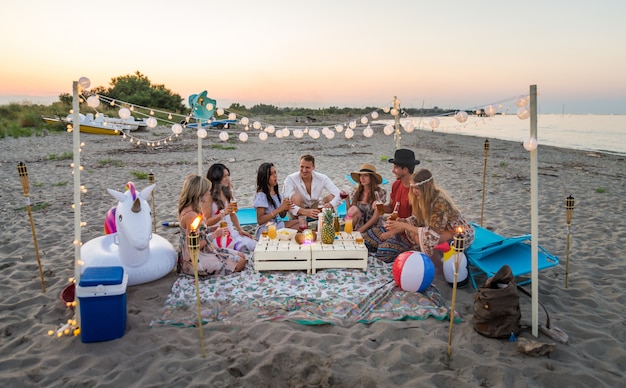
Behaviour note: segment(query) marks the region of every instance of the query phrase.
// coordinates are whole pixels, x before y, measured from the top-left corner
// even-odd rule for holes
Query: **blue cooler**
[[[125,331],[127,310],[126,305],[126,291],[128,280],[128,275],[124,273],[123,266],[113,267],[87,267],[81,276],[79,284],[76,290],[76,295],[79,301],[80,311],[80,328],[82,343],[95,342],[112,340],[123,337]]]

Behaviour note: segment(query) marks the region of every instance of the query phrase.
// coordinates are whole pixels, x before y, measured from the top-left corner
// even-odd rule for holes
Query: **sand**
[[[325,326],[311,327],[288,322],[260,322],[253,324],[211,324],[204,327],[207,357],[201,358],[197,329],[149,325],[163,304],[177,276],[173,273],[151,283],[127,288],[128,314],[125,336],[117,340],[86,344],[76,337],[53,338],[46,334],[73,315],[59,300],[59,294],[73,274],[73,229],[71,160],[53,158],[73,150],[70,134],[54,134],[41,137],[0,140],[0,205],[3,226],[0,232],[1,304],[0,385],[4,387],[55,386],[282,386],[315,387],[438,386],[575,387],[624,385],[626,362],[624,311],[626,300],[623,290],[626,268],[621,252],[626,239],[624,157],[549,147],[539,148],[539,243],[562,260],[558,266],[540,273],[539,297],[550,313],[552,323],[569,335],[569,344],[558,344],[548,356],[529,356],[518,352],[516,343],[482,337],[473,330],[471,320],[474,291],[470,286],[459,290],[455,307],[464,321],[454,326],[451,358],[446,355],[449,323],[436,320],[379,322],[348,327]],[[140,190],[149,183],[134,177],[132,171],[153,172],[157,186],[155,196],[157,223],[176,220],[176,200],[185,175],[197,172],[197,138],[192,134],[159,149],[138,148],[119,138],[90,135],[81,136],[84,143],[82,180],[88,191],[83,197],[83,242],[102,235],[104,213],[115,203],[105,188],[123,191],[126,181],[134,181]],[[382,157],[393,157],[395,140],[378,132],[369,139],[358,133],[350,140],[340,136],[332,140],[251,139],[246,143],[234,142],[235,150],[211,149],[217,134],[204,141],[202,172],[217,161],[230,167],[240,206],[250,206],[254,195],[256,171],[259,164],[268,160],[276,163],[280,181],[297,169],[300,154],[311,153],[317,157],[317,170],[330,176],[341,189],[350,187],[344,176],[366,162],[375,164],[382,176],[393,181],[390,164]],[[483,173],[483,139],[451,133],[417,131],[402,135],[401,146],[412,149],[470,219],[480,223]],[[530,232],[530,179],[529,154],[520,144],[490,139],[483,224],[506,236]],[[49,206],[33,212],[47,291],[42,293],[30,226],[16,165],[23,160],[29,171],[31,204]],[[566,237],[565,198],[571,194],[576,201],[571,231],[569,287],[565,288]],[[177,244],[176,228],[158,227],[157,233]],[[521,295],[523,322],[530,323],[530,299]],[[520,337],[550,344],[555,342],[541,333],[537,339],[527,329]],[[441,278],[434,282],[449,301],[452,290]],[[138,135],[148,139],[159,138],[150,132]],[[166,135],[167,127],[150,131]]]

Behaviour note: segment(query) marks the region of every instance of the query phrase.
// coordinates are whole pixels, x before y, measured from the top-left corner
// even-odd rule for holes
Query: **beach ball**
[[[421,252],[415,251],[407,251],[398,255],[394,262],[392,269],[392,275],[397,285],[404,291],[417,292],[421,292],[427,289],[431,284],[434,278],[435,272],[434,265],[430,257]]]
[[[457,251],[453,248],[443,254],[443,269],[444,277],[447,282],[452,285],[454,281],[454,265]],[[457,280],[457,286],[463,286],[467,283],[469,274],[468,271],[467,259],[464,253],[461,253],[460,264],[458,269]]]

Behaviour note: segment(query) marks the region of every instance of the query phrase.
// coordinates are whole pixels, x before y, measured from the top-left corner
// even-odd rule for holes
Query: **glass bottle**
[[[396,202],[393,211],[389,217],[390,220],[396,220],[398,217],[399,205],[401,204],[398,202]]]
[[[337,211],[335,211],[333,224],[335,233],[335,235],[339,235],[340,233],[340,227],[339,216]]]

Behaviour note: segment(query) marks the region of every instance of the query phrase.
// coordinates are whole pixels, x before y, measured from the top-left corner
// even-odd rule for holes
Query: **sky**
[[[246,105],[269,104],[281,107],[388,107],[395,95],[404,107],[473,109],[528,94],[530,85],[537,85],[539,113],[601,114],[626,114],[626,26],[622,20],[626,12],[625,0],[570,1],[552,0],[503,1],[339,0],[328,1],[184,0],[173,2],[134,0],[19,0],[0,3],[0,53],[0,104],[15,102],[52,103],[63,93],[71,93],[72,82],[86,75],[93,86],[110,86],[111,78],[140,72],[157,85],[162,85],[183,98],[205,91],[224,109],[234,102]]]

